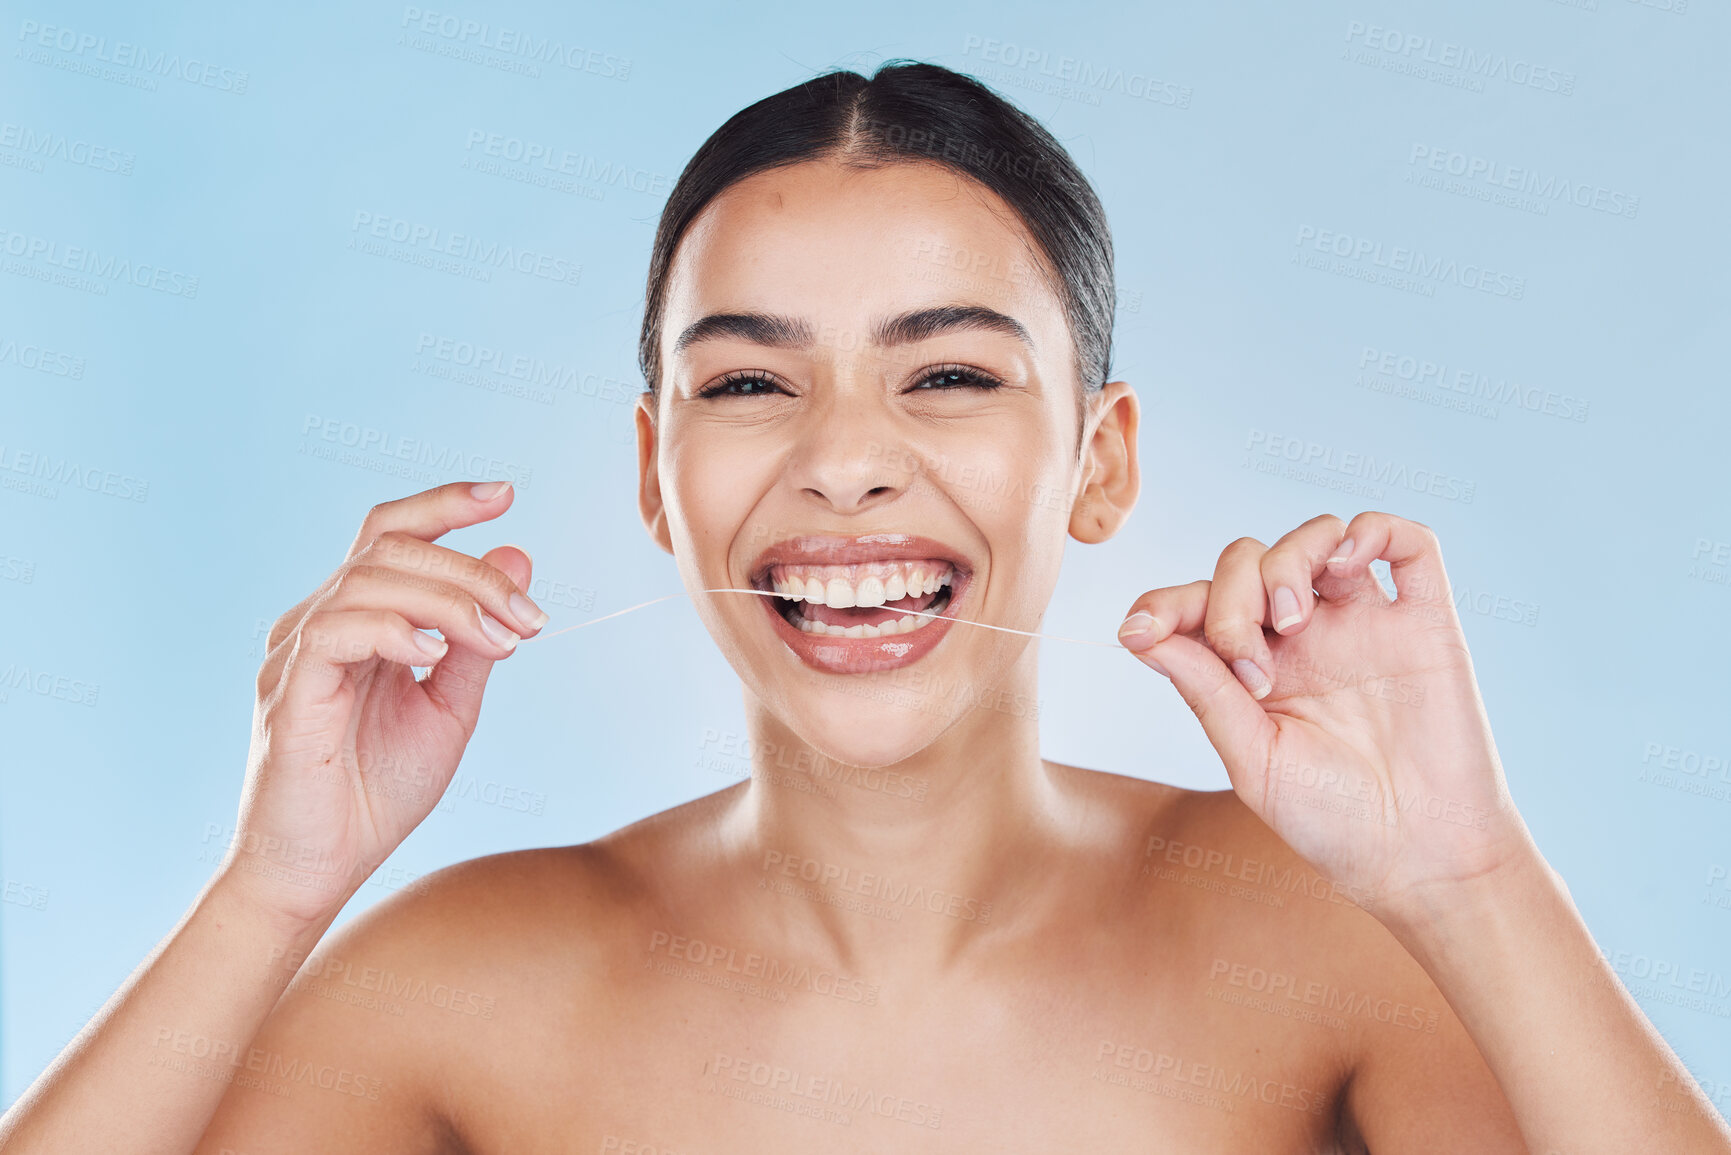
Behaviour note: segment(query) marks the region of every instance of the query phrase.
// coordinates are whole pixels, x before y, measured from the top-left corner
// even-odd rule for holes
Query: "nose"
[[[877,381],[836,381],[823,391],[825,399],[811,411],[799,432],[799,445],[787,464],[787,480],[799,489],[803,497],[841,515],[862,512],[892,500],[906,489],[910,476],[895,434],[894,414]]]

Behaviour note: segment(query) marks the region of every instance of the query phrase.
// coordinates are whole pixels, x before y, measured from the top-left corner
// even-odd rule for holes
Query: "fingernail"
[[[1277,633],[1302,620],[1302,615],[1297,598],[1293,590],[1282,585],[1275,590],[1273,600],[1276,617],[1274,628]]]
[[[533,557],[529,550],[519,544],[513,543],[506,543],[507,547],[516,549],[525,554],[529,559],[533,567]]]
[[[414,644],[429,658],[436,659],[443,655],[448,648],[448,643],[442,639],[437,638],[418,630],[413,633]]]
[[[1120,626],[1117,635],[1120,641],[1129,649],[1133,651],[1147,646],[1153,641],[1157,620],[1154,616],[1144,611],[1138,611],[1129,615]]]
[[[1162,665],[1154,659],[1145,656],[1142,660],[1151,668],[1160,674],[1170,679],[1172,674]]]
[[[1342,541],[1335,551],[1334,555],[1327,559],[1325,564],[1331,564],[1342,563],[1349,559],[1354,547],[1354,540],[1349,537]]]
[[[510,481],[496,481],[496,482],[478,483],[471,487],[471,494],[477,500],[485,502],[494,500],[510,489]]]
[[[539,630],[549,619],[549,615],[521,593],[513,592],[508,599],[508,606],[513,616],[532,630]]]
[[[1259,700],[1267,695],[1272,689],[1272,685],[1267,677],[1253,661],[1243,658],[1232,661],[1232,667],[1241,682],[1254,698]]]
[[[490,615],[482,607],[476,606],[482,632],[492,641],[508,650],[514,649],[519,640],[519,636]]]

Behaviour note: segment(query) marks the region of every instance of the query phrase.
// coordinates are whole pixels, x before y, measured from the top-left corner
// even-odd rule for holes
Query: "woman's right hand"
[[[292,925],[327,924],[352,894],[428,814],[450,782],[478,719],[483,691],[493,663],[513,652],[518,638],[539,631],[548,617],[525,596],[533,563],[523,550],[501,546],[478,559],[432,543],[450,530],[496,518],[512,504],[508,483],[449,484],[376,507],[368,514],[345,560],[314,593],[276,620],[258,678],[252,741],[236,834],[219,872],[219,884]],[[410,667],[433,667],[421,681]],[[437,627],[444,641],[419,632]]]

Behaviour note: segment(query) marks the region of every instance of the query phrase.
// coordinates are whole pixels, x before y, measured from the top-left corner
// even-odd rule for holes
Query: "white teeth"
[[[900,600],[905,597],[930,595],[953,582],[954,570],[947,567],[940,569],[931,563],[872,563],[880,567],[877,571],[859,574],[860,566],[851,570],[858,580],[851,580],[849,575],[804,576],[793,575],[771,580],[772,589],[783,598],[836,608],[873,607]]]
[[[925,624],[929,619],[912,615],[905,615],[876,627],[864,623],[848,627],[830,626],[823,622],[806,619],[800,620],[799,627],[803,632],[821,635],[861,638],[883,637],[912,632]]]

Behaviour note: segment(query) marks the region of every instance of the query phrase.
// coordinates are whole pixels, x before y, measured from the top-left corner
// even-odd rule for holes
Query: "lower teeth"
[[[904,615],[876,626],[863,623],[845,627],[830,624],[804,617],[795,605],[794,612],[796,620],[792,623],[803,632],[816,635],[852,638],[889,637],[912,632],[930,622],[950,601],[950,591],[945,587],[924,614],[932,616]]]
[[[877,626],[862,623],[847,627],[835,626],[801,617],[796,626],[802,631],[811,634],[854,638],[872,638],[897,635],[915,630],[924,624],[926,619],[910,616],[904,616]]]

